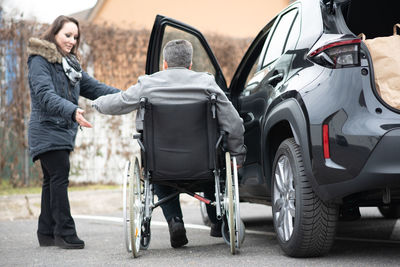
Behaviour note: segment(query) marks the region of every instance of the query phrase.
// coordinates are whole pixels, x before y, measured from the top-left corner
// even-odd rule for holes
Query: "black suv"
[[[360,206],[377,206],[385,217],[400,217],[400,120],[399,111],[385,103],[375,88],[373,67],[368,49],[356,35],[363,33],[369,38],[391,35],[394,24],[400,22],[400,14],[396,1],[356,0],[305,0],[295,2],[280,13],[261,30],[242,59],[228,88],[218,63],[202,34],[190,26],[162,16],[157,16],[150,40],[145,73],[150,74],[161,70],[163,45],[170,40],[180,38],[191,41],[194,47],[193,70],[211,72],[220,86],[226,93],[244,120],[245,130],[245,142],[248,148],[247,160],[240,170],[240,200],[272,205],[273,220],[278,242],[286,254],[296,257],[318,256],[328,252],[333,243],[340,210],[356,210]]]

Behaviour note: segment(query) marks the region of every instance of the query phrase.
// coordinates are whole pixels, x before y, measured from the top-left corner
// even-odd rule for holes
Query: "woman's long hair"
[[[62,15],[57,17],[51,25],[42,36],[41,38],[47,41],[51,42],[55,44],[59,52],[64,56],[66,56],[64,52],[61,50],[56,42],[55,37],[59,32],[62,28],[66,22],[72,22],[77,25],[78,30],[78,34],[77,38],[76,43],[72,48],[70,53],[78,57],[78,50],[80,42],[80,28],[79,23],[75,18],[67,16]]]

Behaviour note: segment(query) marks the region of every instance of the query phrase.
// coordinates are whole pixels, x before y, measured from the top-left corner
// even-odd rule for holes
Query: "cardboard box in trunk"
[[[400,24],[396,24],[393,29],[393,36],[385,37],[379,37],[372,39],[365,39],[365,35],[361,34],[363,40],[367,46],[371,55],[374,69],[376,87],[378,92],[383,100],[388,104],[396,109],[400,109],[400,35],[397,34],[397,27],[400,28]]]

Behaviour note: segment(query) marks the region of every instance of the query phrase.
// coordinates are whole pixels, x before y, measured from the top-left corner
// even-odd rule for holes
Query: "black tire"
[[[292,137],[283,141],[277,150],[273,165],[271,181],[273,221],[278,242],[283,251],[289,256],[294,257],[314,257],[326,254],[331,248],[333,244],[336,230],[338,215],[338,206],[333,204],[324,203],[314,192],[304,169],[303,161],[300,149]],[[277,181],[281,176],[293,177],[287,179],[288,183],[283,185],[279,188]],[[280,192],[285,192],[284,187],[288,188],[285,196]],[[285,231],[281,229],[291,229],[292,231]],[[286,221],[289,227],[284,227]]]
[[[380,212],[382,215],[383,216],[388,219],[396,219],[400,218],[400,205],[396,204],[390,204],[392,205],[379,206],[378,208]]]

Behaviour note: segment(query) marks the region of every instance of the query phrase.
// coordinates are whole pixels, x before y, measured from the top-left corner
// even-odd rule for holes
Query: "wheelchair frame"
[[[213,171],[214,179],[215,201],[212,201],[183,186],[181,186],[175,182],[155,182],[151,180],[151,173],[147,170],[145,160],[140,161],[138,157],[133,158],[129,161],[126,164],[123,180],[123,224],[125,240],[125,244],[127,251],[132,253],[134,258],[138,257],[140,249],[145,250],[149,247],[151,238],[151,228],[150,230],[152,211],[157,207],[170,200],[180,193],[186,193],[207,205],[213,205],[216,209],[216,216],[218,220],[222,220],[222,235],[224,240],[230,247],[230,252],[235,255],[244,240],[244,224],[240,218],[239,195],[239,188],[237,170],[236,158],[231,156],[229,152],[225,152],[225,180],[221,182],[221,168],[216,167]],[[154,203],[154,199],[153,184],[169,185],[178,191]],[[143,141],[143,136],[140,132],[133,136],[139,144],[142,156],[146,151]],[[222,131],[215,146],[216,150],[223,147],[224,135]],[[212,95],[210,100],[214,118],[215,118],[215,106],[216,100],[215,95]],[[147,99],[141,99],[140,105],[143,122],[144,109]],[[225,188],[221,193],[221,186]]]

